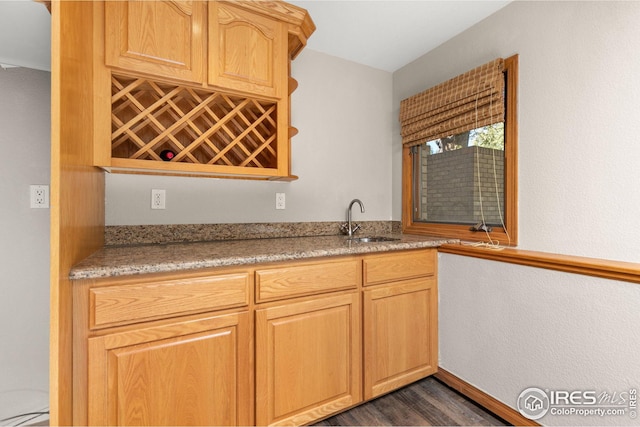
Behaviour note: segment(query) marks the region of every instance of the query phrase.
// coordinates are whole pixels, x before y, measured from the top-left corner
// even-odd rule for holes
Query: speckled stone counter
[[[95,253],[74,267],[69,274],[72,280],[167,272],[227,266],[242,265],[330,256],[362,254],[377,252],[435,247],[448,243],[457,243],[459,240],[399,234],[387,235],[398,239],[394,241],[363,243],[350,241],[344,236],[328,236],[238,240],[111,247],[107,247]]]

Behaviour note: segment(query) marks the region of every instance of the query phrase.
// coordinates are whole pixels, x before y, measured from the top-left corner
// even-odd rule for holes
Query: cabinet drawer
[[[292,297],[322,293],[345,289],[352,289],[357,287],[361,280],[361,262],[355,259],[328,262],[300,264],[293,266],[286,266],[269,269],[257,270],[255,274],[256,284],[256,303]]]
[[[400,253],[390,253],[379,255],[372,255],[364,258],[364,286],[369,285],[429,275],[434,275],[436,271],[436,250],[432,249],[423,250]]]
[[[245,272],[215,276],[181,279],[93,288],[89,290],[90,304],[90,328],[96,328],[131,323],[162,317],[179,315],[209,310],[244,306],[248,305],[249,299],[250,273]]]

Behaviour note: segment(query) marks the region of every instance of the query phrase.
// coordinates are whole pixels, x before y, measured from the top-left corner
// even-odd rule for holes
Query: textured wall
[[[627,261],[640,261],[640,228],[636,222],[640,196],[636,183],[640,182],[640,145],[636,141],[640,128],[638,100],[640,96],[640,61],[631,41],[640,39],[640,27],[636,24],[640,13],[640,2],[535,2],[519,1],[513,3],[436,49],[394,73],[394,115],[399,111],[400,100],[497,57],[519,54],[519,190],[520,248]],[[398,199],[401,166],[400,151],[394,152],[394,201]],[[394,202],[394,219],[400,219],[400,205]],[[395,145],[400,145],[399,127],[394,132]]]
[[[640,300],[640,285],[476,259],[442,253],[439,260],[440,338],[440,365],[515,409],[518,395],[528,387],[552,390],[589,390],[620,394],[634,388],[640,391],[640,330],[638,323]],[[603,417],[560,416],[548,414],[539,421],[544,425],[638,425],[638,419],[632,419],[628,415]]]
[[[106,174],[106,225],[169,224],[191,224],[257,222],[340,221],[345,218],[348,204],[354,198],[360,198],[366,207],[366,213],[354,213],[355,220],[391,220],[391,149],[390,145],[392,124],[391,103],[392,74],[307,49],[292,63],[292,73],[299,83],[299,87],[292,95],[292,125],[299,129],[299,134],[292,139],[292,174],[300,176],[299,180],[288,183],[192,178]],[[166,189],[167,210],[150,210],[150,189]],[[286,196],[286,210],[275,210],[275,192],[284,192]]]
[[[443,45],[394,73],[394,111],[398,110],[400,100],[498,56],[507,57],[519,52],[519,248],[523,249],[640,262],[638,214],[640,207],[639,133],[640,62],[635,41],[640,40],[640,2],[515,2],[511,4]],[[575,389],[583,386],[619,392],[640,382],[638,320],[640,286],[632,284],[443,254],[439,263],[440,311],[440,365],[481,389],[514,407],[518,393],[527,387]],[[541,421],[544,425],[637,425],[637,419],[623,418],[566,417],[546,415]],[[400,154],[394,150],[394,201],[399,197]],[[399,218],[398,205],[394,202],[394,218]]]
[[[49,209],[30,209],[29,184],[50,184],[50,73],[23,68],[12,68],[7,70],[0,69],[0,148],[3,160],[0,172],[0,269],[1,274],[0,285],[0,419],[26,412],[37,411],[48,407],[49,295]]]

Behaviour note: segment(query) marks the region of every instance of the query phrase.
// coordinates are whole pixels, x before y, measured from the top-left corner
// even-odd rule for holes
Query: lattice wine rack
[[[163,161],[161,153],[167,149],[176,154],[169,162],[202,165],[231,166],[249,168],[277,168],[277,106],[275,102],[235,96],[206,89],[163,83],[143,78],[112,75],[112,121],[111,152],[112,158],[156,161]]]

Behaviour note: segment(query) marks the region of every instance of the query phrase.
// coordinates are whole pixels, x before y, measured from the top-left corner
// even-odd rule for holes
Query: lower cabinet
[[[128,426],[133,425],[248,425],[252,424],[250,360],[250,321],[248,312],[244,312],[131,330],[88,339],[88,386],[88,425]]]
[[[256,421],[258,425],[304,425],[361,402],[361,340],[359,291],[346,294],[317,298],[310,301],[289,303],[256,310]]]
[[[371,399],[437,372],[438,359],[437,266],[437,252],[434,248],[408,251],[366,255],[363,260],[364,398]]]
[[[437,372],[438,357],[437,342],[437,287],[435,277],[425,277],[366,289],[363,293],[364,343],[364,400],[376,397]]]
[[[434,249],[429,249],[269,264],[242,268],[230,267],[190,273],[175,273],[80,281],[74,282],[74,423],[78,425],[217,425],[306,425],[437,372],[437,257]]]

